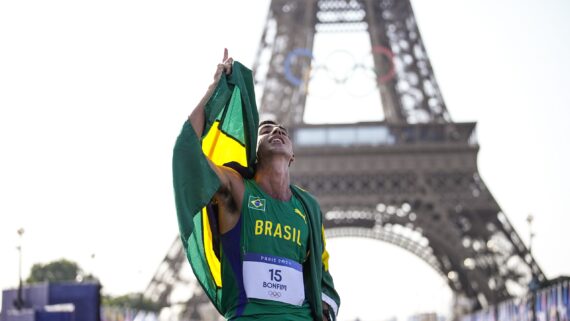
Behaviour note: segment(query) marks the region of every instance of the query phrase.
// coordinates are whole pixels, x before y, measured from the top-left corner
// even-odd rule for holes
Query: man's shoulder
[[[310,195],[311,195],[311,193],[302,187],[298,185],[294,184],[292,184],[290,185],[292,189],[300,192],[303,193]]]
[[[301,187],[297,185],[292,184],[291,187],[294,193],[295,193],[302,198],[303,198],[303,201],[308,201],[314,204],[310,204],[312,205],[318,205],[318,202],[315,196],[308,191]]]
[[[246,167],[237,162],[234,161],[223,164],[224,167],[231,169],[237,173],[241,176],[243,180],[249,180],[253,179],[254,175],[254,170],[253,172],[252,168]]]

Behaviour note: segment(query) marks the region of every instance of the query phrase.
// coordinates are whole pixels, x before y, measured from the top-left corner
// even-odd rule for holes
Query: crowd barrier
[[[570,321],[570,281],[566,280],[539,290],[534,293],[530,293],[524,297],[511,299],[498,304],[462,317],[460,321]],[[533,320],[533,302],[534,304],[534,311],[537,319]]]

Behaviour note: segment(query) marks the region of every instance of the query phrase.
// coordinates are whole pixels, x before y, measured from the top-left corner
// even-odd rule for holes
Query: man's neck
[[[271,162],[265,162],[258,167],[254,178],[256,182],[262,189],[265,193],[276,199],[284,201],[290,200],[292,194],[290,189],[289,162],[275,161]]]

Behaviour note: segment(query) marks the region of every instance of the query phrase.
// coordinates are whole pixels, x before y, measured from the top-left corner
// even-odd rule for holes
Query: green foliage
[[[152,301],[144,298],[142,293],[133,293],[115,297],[107,295],[102,296],[102,305],[107,306],[123,308],[129,308],[137,310],[142,310],[146,311],[159,312],[161,308],[159,304]]]
[[[99,281],[96,277],[91,274],[85,274],[77,263],[65,259],[61,259],[45,264],[37,263],[33,265],[29,276],[25,283],[54,282],[62,282]],[[143,297],[142,293],[133,293],[115,297],[107,295],[102,296],[102,304],[106,306],[156,312],[160,311],[161,307],[160,305]]]
[[[37,263],[33,265],[31,270],[30,275],[26,281],[26,283],[51,282],[76,281],[81,274],[81,270],[77,263],[64,259],[59,259],[61,260],[51,262],[46,264]]]

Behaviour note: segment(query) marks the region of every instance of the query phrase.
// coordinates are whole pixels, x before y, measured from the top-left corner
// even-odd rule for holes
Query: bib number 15
[[[269,269],[271,281],[280,282],[282,281],[281,270],[277,269]]]

